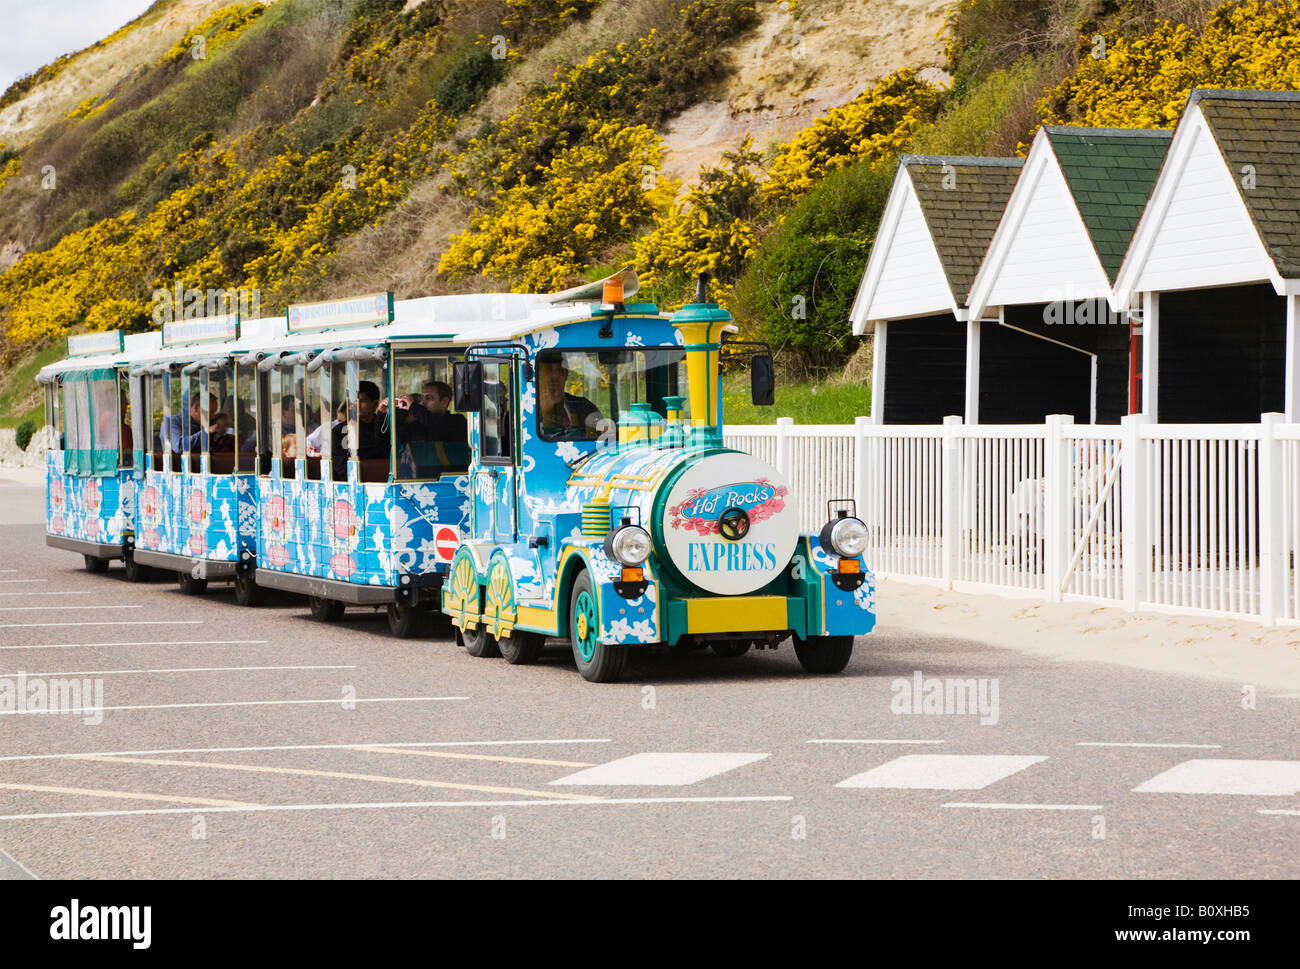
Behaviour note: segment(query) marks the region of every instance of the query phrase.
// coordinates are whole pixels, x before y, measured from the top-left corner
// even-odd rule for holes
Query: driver
[[[559,355],[549,355],[539,358],[537,372],[537,401],[539,425],[545,438],[550,440],[595,439],[600,433],[598,425],[603,418],[596,405],[586,398],[567,393],[564,388],[570,373]]]

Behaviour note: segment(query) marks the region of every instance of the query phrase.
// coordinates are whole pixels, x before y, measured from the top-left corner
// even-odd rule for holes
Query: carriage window
[[[393,424],[396,430],[397,479],[435,479],[444,473],[465,471],[469,464],[468,422],[465,416],[454,411],[452,406],[451,375],[451,356],[407,353],[397,355],[394,364]]]
[[[580,441],[613,440],[617,419],[635,403],[648,403],[652,411],[662,417],[667,415],[664,398],[670,396],[686,396],[687,379],[684,351],[680,348],[658,348],[654,349],[545,350],[536,356],[538,434],[544,441]],[[683,410],[682,418],[690,416]]]
[[[170,472],[177,473],[181,472],[181,456],[186,446],[190,418],[188,414],[189,403],[184,391],[185,377],[178,373],[165,374],[168,412],[164,444],[169,454]]]
[[[206,440],[209,453],[209,471],[214,474],[228,474],[234,471],[236,446],[234,381],[233,364],[227,363],[222,366],[205,371],[209,411],[205,417],[207,431]]]
[[[61,400],[61,389],[56,379],[45,386],[47,436],[51,450],[62,450],[62,417],[60,404]]]
[[[322,422],[321,383],[317,372],[309,373],[303,365],[295,368],[298,396],[304,400],[303,421],[300,426],[303,443],[303,452],[307,460],[307,478],[320,481],[322,477],[320,461],[320,441]]]
[[[236,472],[251,473],[256,470],[256,456],[257,424],[254,416],[257,412],[256,401],[256,369],[252,367],[234,367],[233,436],[236,448]]]
[[[489,463],[509,463],[513,457],[511,428],[513,420],[513,400],[511,375],[513,367],[513,357],[504,362],[484,361],[483,388],[483,403],[480,415],[480,457]]]
[[[359,460],[360,481],[388,481],[390,473],[392,440],[390,406],[388,398],[388,366],[376,361],[363,361],[358,364],[357,396],[355,402],[350,402],[349,415],[349,446],[351,446],[351,428],[356,427],[356,445],[352,455]]]
[[[126,368],[119,369],[116,384],[117,396],[117,432],[119,453],[117,466],[122,469],[130,469],[134,467],[134,436],[132,431],[131,418],[133,411],[131,404],[130,383]]]
[[[296,472],[297,447],[296,424],[297,400],[294,394],[292,366],[278,366],[269,373],[272,390],[272,433],[271,437],[272,455],[281,459],[280,477],[293,478]]]
[[[157,471],[165,470],[163,435],[165,424],[164,402],[166,398],[165,387],[162,374],[155,374],[147,377],[149,385],[148,404],[148,424],[147,445],[152,452],[151,469]]]

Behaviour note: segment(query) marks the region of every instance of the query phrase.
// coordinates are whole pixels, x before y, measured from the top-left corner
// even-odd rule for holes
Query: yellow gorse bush
[[[1222,6],[1209,15],[1205,28],[1199,36],[1186,26],[1160,20],[1151,31],[1130,40],[1113,34],[1104,35],[1105,47],[1098,49],[1091,37],[1080,38],[1082,55],[1078,69],[1047,94],[1038,106],[1045,121],[1105,127],[1169,127],[1176,123],[1192,87],[1300,89],[1300,0],[1245,0]]]
[[[901,151],[914,134],[936,114],[941,99],[938,91],[906,69],[890,75],[849,103],[816,120],[778,150],[763,189],[763,201],[772,204],[792,203],[806,194],[830,172],[864,160],[875,160]]]
[[[219,8],[201,22],[188,30],[184,36],[163,55],[161,62],[177,60],[189,54],[199,36],[204,36],[209,50],[223,45],[236,37],[266,10],[260,1],[244,5],[236,3]]]

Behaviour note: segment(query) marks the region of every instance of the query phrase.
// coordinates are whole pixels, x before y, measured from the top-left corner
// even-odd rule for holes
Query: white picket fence
[[[1050,416],[1043,425],[966,425],[953,416],[942,425],[877,425],[862,417],[853,425],[796,425],[785,417],[772,426],[728,427],[725,442],[767,460],[789,477],[805,531],[817,532],[828,518],[828,501],[852,499],[871,535],[866,561],[878,574],[931,581],[950,588],[1012,592],[1058,600],[1083,599],[1145,609],[1252,618],[1269,625],[1300,622],[1300,579],[1294,565],[1300,549],[1300,427],[1270,413],[1258,424],[1158,425],[1127,416],[1120,425],[1075,425],[1069,416]]]

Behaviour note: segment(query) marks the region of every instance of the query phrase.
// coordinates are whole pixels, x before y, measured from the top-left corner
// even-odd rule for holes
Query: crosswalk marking
[[[979,790],[1048,758],[1041,756],[912,754],[899,757],[837,783],[836,788],[930,789],[935,790]]]
[[[767,753],[693,753],[640,753],[582,770],[550,782],[554,785],[629,786],[666,786],[689,785],[768,757]]]
[[[1300,794],[1300,761],[1203,759],[1184,761],[1132,789],[1137,793],[1166,793],[1282,796]]]

